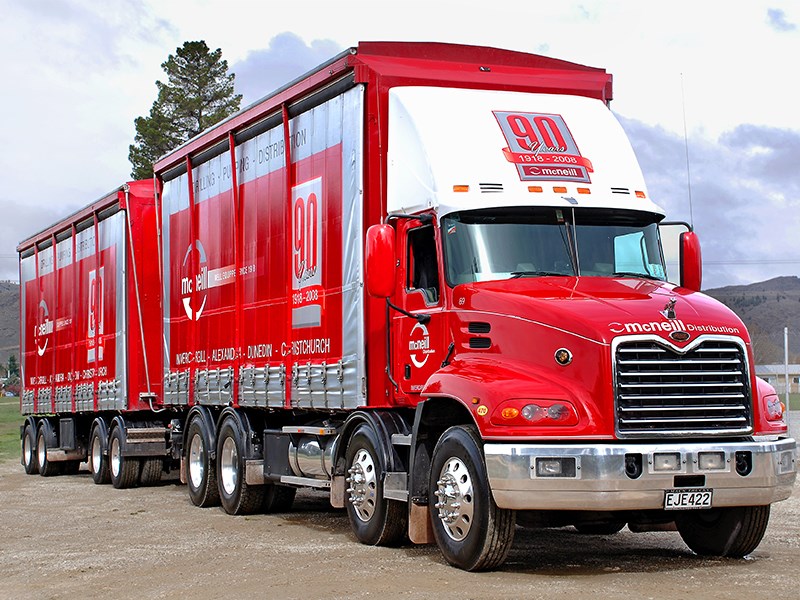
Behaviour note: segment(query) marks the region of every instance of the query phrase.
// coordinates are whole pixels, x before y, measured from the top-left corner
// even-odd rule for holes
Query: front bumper
[[[774,441],[635,444],[564,444],[542,445],[487,443],[484,447],[487,474],[495,502],[501,508],[524,510],[647,510],[664,508],[665,490],[684,486],[704,477],[703,488],[713,488],[713,506],[745,506],[766,505],[788,498],[791,494],[796,476],[796,443],[794,439],[785,438]],[[576,466],[570,477],[536,476],[536,459],[564,458]],[[725,452],[725,466],[719,469],[700,470],[697,456],[702,452]],[[668,472],[654,470],[654,454],[680,453],[680,467]],[[625,471],[626,455],[641,455],[642,474],[633,480]],[[735,468],[736,452],[750,453],[752,468],[747,475],[740,475]]]

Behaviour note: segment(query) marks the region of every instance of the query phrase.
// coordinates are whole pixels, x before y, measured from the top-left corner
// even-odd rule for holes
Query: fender
[[[408,468],[393,446],[391,439],[393,434],[407,435],[410,431],[408,424],[401,415],[393,411],[373,410],[375,411],[356,411],[347,418],[339,434],[339,442],[336,447],[334,455],[335,475],[344,475],[345,458],[348,441],[357,427],[362,424],[366,424],[376,432],[381,447],[376,449],[380,452],[383,463],[387,472],[401,471],[405,472]]]
[[[209,408],[205,406],[195,405],[189,412],[184,422],[184,428],[181,439],[182,441],[182,447],[181,456],[185,457],[188,444],[187,436],[189,424],[194,417],[202,420],[205,437],[205,444],[210,461],[216,458],[216,440],[217,424]]]
[[[39,431],[42,431],[44,435],[46,444],[48,449],[51,450],[59,449],[57,437],[55,430],[50,422],[48,418],[42,418],[39,422],[37,432],[37,440]]]
[[[115,416],[113,420],[109,429],[109,438],[111,433],[116,427],[121,427],[125,433],[121,441],[122,441],[120,452],[123,455],[125,455],[127,448],[127,427],[128,427],[123,415],[119,415]]]
[[[511,359],[502,361],[495,358],[470,356],[465,359],[458,359],[433,374],[426,383],[421,394],[430,399],[441,397],[449,398],[467,410],[483,439],[522,438],[545,438],[587,436],[612,440],[614,429],[614,414],[608,414],[607,407],[613,405],[613,391],[609,386],[590,390],[567,370],[562,372]],[[566,425],[520,422],[505,423],[497,421],[496,409],[511,400],[519,400],[522,405],[526,400],[565,401],[572,406],[577,414],[577,423]]]
[[[243,432],[245,444],[245,454],[244,458],[248,460],[263,459],[263,431],[259,432],[253,428],[248,413],[231,407],[226,407],[220,414],[216,422],[215,432],[218,431],[225,419],[230,417],[235,421],[241,432]]]
[[[103,417],[98,417],[94,419],[90,428],[90,440],[91,438],[91,432],[96,428],[100,430],[101,451],[101,455],[108,456],[108,450],[109,428]]]

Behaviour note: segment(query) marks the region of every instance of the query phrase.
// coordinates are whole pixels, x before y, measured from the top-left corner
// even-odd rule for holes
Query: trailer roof
[[[139,195],[144,195],[153,190],[152,179],[142,181],[133,181],[123,184],[86,206],[65,217],[57,222],[20,242],[17,247],[17,252],[21,253],[31,248],[37,243],[47,240],[59,234],[71,229],[72,225],[80,223],[97,213],[101,213],[119,204],[120,208],[124,208],[124,192],[128,189]]]
[[[568,94],[587,96],[609,102],[612,97],[612,76],[602,69],[529,53],[488,47],[429,42],[360,42],[357,47],[350,48],[200,134],[158,160],[153,167],[158,176],[185,163],[186,159],[226,142],[228,136],[263,120],[281,110],[282,104],[291,104],[351,74],[355,83],[377,81],[388,87],[395,85],[428,85]]]

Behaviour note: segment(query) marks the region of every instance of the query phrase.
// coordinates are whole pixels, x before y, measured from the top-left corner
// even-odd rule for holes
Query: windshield
[[[641,212],[588,209],[561,209],[541,207],[527,207],[472,211],[450,214],[442,219],[446,273],[449,285],[524,277],[557,276],[641,277],[664,280],[665,272],[654,215]]]

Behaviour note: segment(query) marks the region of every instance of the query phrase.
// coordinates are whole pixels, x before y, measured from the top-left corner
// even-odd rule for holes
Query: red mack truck
[[[664,211],[651,200],[630,143],[611,111],[612,77],[604,70],[515,51],[443,43],[360,43],[193,139],[155,163],[155,182],[133,182],[19,245],[23,368],[22,462],[28,473],[74,472],[85,459],[95,482],[122,488],[157,481],[164,471],[178,469],[195,506],[221,505],[228,514],[289,510],[297,488],[324,489],[335,507],[345,507],[355,538],[372,545],[435,542],[448,562],[467,571],[497,568],[506,558],[517,526],[573,526],[589,535],[674,528],[697,554],[741,557],[755,549],[766,531],[771,503],[789,498],[795,479],[795,441],[788,436],[783,406],[772,388],[755,377],[751,340],[739,317],[701,292],[701,257],[697,235],[684,224],[664,224]]]

